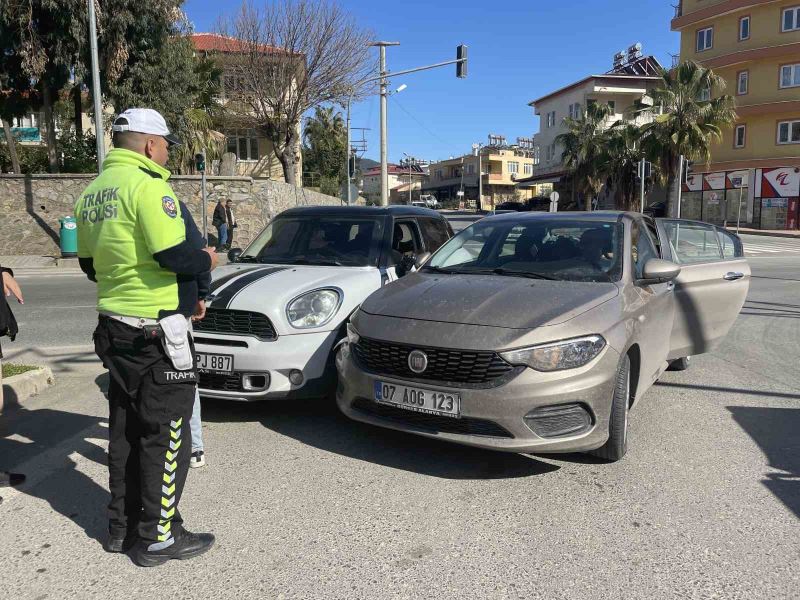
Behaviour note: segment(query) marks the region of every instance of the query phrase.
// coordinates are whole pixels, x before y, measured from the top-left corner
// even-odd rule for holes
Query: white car
[[[201,397],[248,401],[284,398],[305,398],[326,396],[335,389],[336,375],[333,353],[338,342],[346,337],[346,324],[350,316],[368,295],[422,264],[440,246],[452,236],[452,227],[439,213],[423,208],[404,206],[376,207],[302,207],[280,213],[245,250],[231,250],[232,263],[215,270],[205,319],[193,326]]]

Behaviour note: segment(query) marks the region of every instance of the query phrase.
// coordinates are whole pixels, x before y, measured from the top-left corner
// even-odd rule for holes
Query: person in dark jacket
[[[0,267],[0,276],[2,279],[3,294],[0,298],[0,336],[9,336],[12,340],[16,336],[17,330],[16,323],[8,306],[6,298],[13,295],[20,304],[24,303],[23,296],[20,288],[13,276],[13,272],[11,269]],[[0,471],[0,487],[13,486],[19,485],[25,481],[25,475]],[[0,409],[3,405],[2,378],[2,360],[0,360]],[[2,359],[2,350],[0,347],[0,359]],[[2,502],[2,497],[0,497],[0,502]]]
[[[232,247],[233,243],[234,233],[234,229],[238,227],[233,209],[233,205],[231,200],[226,200],[226,214],[228,227],[227,230],[227,240],[226,249],[228,250]]]
[[[199,393],[196,389],[192,416],[190,421],[191,437],[191,449],[190,468],[196,468],[205,466],[205,460],[204,445],[202,435],[201,406]],[[179,201],[182,217],[185,224],[187,241],[195,248],[202,249],[207,246],[207,242],[199,230],[189,210],[182,201]],[[198,295],[198,313],[192,317],[192,321],[198,321],[203,319],[205,315],[205,298],[210,293],[211,272],[207,271],[196,276]]]
[[[229,224],[226,210],[222,200],[220,198],[213,214],[212,225],[216,228],[218,233],[217,252],[222,252],[224,251],[228,241]]]

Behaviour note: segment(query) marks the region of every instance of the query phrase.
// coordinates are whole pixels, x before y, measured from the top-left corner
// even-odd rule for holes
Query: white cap
[[[129,108],[117,116],[112,126],[112,132],[122,132],[127,131],[161,136],[165,138],[171,146],[181,143],[180,139],[169,131],[164,117],[157,110],[146,108]]]

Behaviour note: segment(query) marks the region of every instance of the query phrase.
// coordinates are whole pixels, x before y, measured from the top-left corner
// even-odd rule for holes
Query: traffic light
[[[351,155],[349,159],[349,176],[351,179],[354,177],[356,169],[356,161],[357,159],[355,155]]]
[[[201,153],[197,153],[195,156],[195,167],[196,171],[201,173],[205,171],[206,168],[205,163],[205,156]]]
[[[457,60],[460,61],[456,63],[457,75],[458,78],[467,78],[467,68],[468,46],[462,44],[457,47]]]
[[[688,183],[688,178],[692,173],[692,169],[695,162],[685,159],[683,165],[683,183]]]

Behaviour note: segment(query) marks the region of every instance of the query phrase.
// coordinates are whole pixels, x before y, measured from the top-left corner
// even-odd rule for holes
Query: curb
[[[43,367],[10,377],[4,380],[2,386],[3,396],[0,400],[0,413],[15,406],[19,406],[23,402],[31,397],[36,395],[41,392],[54,383],[54,377],[49,367]]]
[[[796,234],[775,232],[769,232],[758,230],[741,230],[740,233],[744,235],[749,235],[769,237],[785,238],[794,239],[800,240],[800,235]]]

